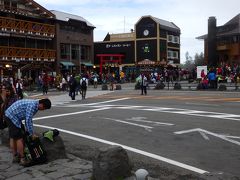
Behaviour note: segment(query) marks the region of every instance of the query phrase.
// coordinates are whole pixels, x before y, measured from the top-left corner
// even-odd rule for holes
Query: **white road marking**
[[[105,107],[102,108],[89,110],[75,112],[71,113],[67,113],[55,115],[41,117],[35,118],[33,118],[33,120],[37,120],[46,119],[60,117],[65,116],[69,116],[79,114],[87,113],[96,111],[100,111],[109,109],[111,108]]]
[[[125,120],[127,120],[139,122],[150,123],[160,125],[173,126],[174,124],[169,123],[155,122],[156,121],[142,120],[143,119],[148,119],[145,117],[133,117],[131,118]]]
[[[109,103],[113,102],[127,100],[131,98],[119,98],[121,99],[116,99],[107,101],[103,101],[94,103],[82,104],[67,105],[67,107],[75,107],[88,106],[92,106],[96,105]]]
[[[221,106],[219,105],[213,104],[199,103],[191,103],[187,102],[184,104],[193,105],[206,106]]]
[[[29,97],[33,97],[42,96],[44,94],[40,93],[42,94],[37,94],[29,96]]]
[[[86,135],[78,133],[71,131],[66,130],[54,127],[47,126],[36,124],[34,124],[34,126],[49,129],[57,129],[61,132],[73,135],[84,138],[88,139],[102,143],[112,145],[122,146],[125,149],[148,157],[165,162],[182,168],[195,172],[201,174],[208,173],[210,172],[191,166],[186,164],[173,160],[167,158],[151,153],[134,148],[124,145],[109,141],[91,136]]]
[[[110,120],[123,123],[135,126],[142,127],[146,129],[151,129],[154,127],[142,125],[138,124],[125,121],[117,119],[109,118],[102,118],[105,119]]]
[[[226,136],[221,134],[217,134],[200,128],[194,128],[196,129],[192,129],[180,131],[174,132],[174,134],[179,134],[177,135],[182,134],[184,134],[194,132],[199,132],[211,135],[221,139],[229,142],[240,146],[240,142],[238,141],[237,141],[230,139]]]
[[[240,115],[234,114],[221,113],[217,112],[206,111],[192,110],[188,109],[172,108],[163,107],[145,106],[140,106],[122,105],[97,105],[97,104],[110,102],[109,101],[105,101],[103,102],[88,104],[84,104],[72,105],[60,106],[63,107],[87,107],[100,108],[104,107],[120,109],[133,110],[148,111],[168,113],[179,114],[187,115],[191,116],[208,117],[219,119],[225,119],[235,121],[240,121]],[[126,98],[121,98],[123,99],[117,99],[117,101],[122,100],[126,100]]]
[[[204,133],[200,131],[199,133],[200,133],[205,140],[209,140],[209,137]]]

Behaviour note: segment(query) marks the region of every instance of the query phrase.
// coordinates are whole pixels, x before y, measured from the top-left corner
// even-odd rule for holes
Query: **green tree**
[[[204,54],[201,52],[200,54],[196,53],[194,58],[194,62],[195,66],[203,66],[204,64]]]
[[[192,58],[189,54],[189,52],[186,52],[185,55],[186,60],[184,66],[183,64],[184,69],[186,69],[191,70],[195,67],[194,62]]]

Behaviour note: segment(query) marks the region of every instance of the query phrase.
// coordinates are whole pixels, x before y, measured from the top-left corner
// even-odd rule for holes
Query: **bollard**
[[[136,180],[147,180],[148,178],[148,173],[149,175],[148,171],[147,171],[144,169],[139,169],[135,172]]]

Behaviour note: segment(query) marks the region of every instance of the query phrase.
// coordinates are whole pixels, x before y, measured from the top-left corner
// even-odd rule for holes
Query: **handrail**
[[[38,35],[54,37],[55,35],[55,26],[53,25],[46,24],[35,22],[28,21],[16,19],[4,17],[0,17],[0,30],[4,31],[8,31],[21,33],[34,34]]]
[[[25,48],[14,47],[10,47],[0,46],[0,57],[5,58],[22,59],[26,59],[47,60],[55,61],[56,57],[56,52],[55,50],[43,49]]]

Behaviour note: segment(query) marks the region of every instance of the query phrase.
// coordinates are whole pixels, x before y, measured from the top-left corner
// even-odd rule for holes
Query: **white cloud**
[[[134,25],[142,15],[150,15],[169,21],[174,22],[181,30],[181,61],[184,61],[185,52],[188,51],[192,57],[197,53],[203,52],[203,42],[195,39],[196,37],[207,33],[207,23],[209,16],[216,16],[217,20],[217,26],[222,25],[239,13],[240,1],[238,0],[194,0],[166,0],[164,1],[158,0],[88,0],[35,0],[49,10],[54,9],[70,13],[81,16],[93,24],[96,28],[94,31],[94,38],[97,42],[103,40],[107,33],[118,33],[127,32],[134,28]],[[124,16],[125,18],[125,25],[124,22]]]

